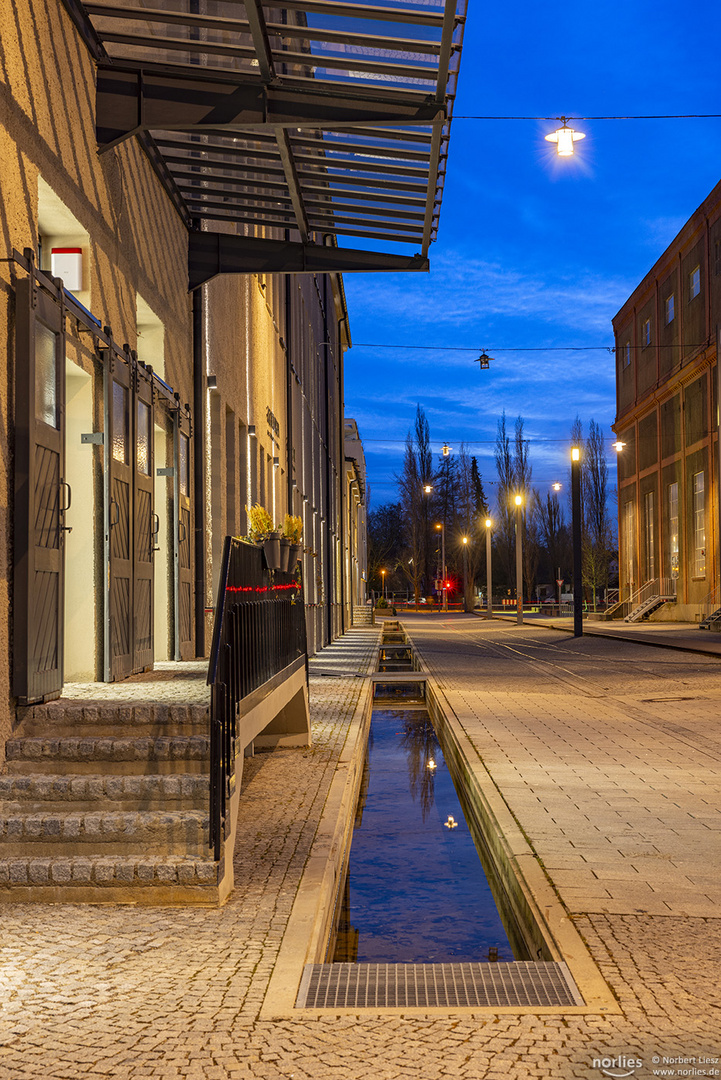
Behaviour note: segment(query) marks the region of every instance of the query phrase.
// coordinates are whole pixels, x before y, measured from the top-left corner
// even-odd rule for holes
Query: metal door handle
[[[110,511],[114,506],[116,511],[116,515],[114,521],[112,518],[112,513],[109,521],[109,525],[111,528],[119,523],[119,506],[116,500],[110,498]]]
[[[178,523],[178,535],[179,543],[183,543],[187,537],[187,531],[185,526],[183,522],[179,520]],[[180,531],[182,528],[182,536]]]
[[[60,487],[64,487],[67,491],[67,502],[65,506],[59,508],[60,520],[64,519],[64,515],[71,506],[72,498],[72,491],[70,486],[65,480],[60,480]],[[60,532],[72,532],[72,526],[68,526],[62,523],[59,527]]]
[[[151,549],[153,552],[161,550],[157,543],[156,544],[160,529],[160,520],[157,513],[153,513],[154,527],[151,533]]]

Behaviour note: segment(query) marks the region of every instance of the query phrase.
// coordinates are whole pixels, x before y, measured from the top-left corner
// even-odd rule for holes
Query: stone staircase
[[[208,844],[209,757],[208,708],[201,705],[132,704],[64,699],[21,710],[21,723],[7,744],[5,769],[0,778],[0,900],[19,901],[169,903],[217,904],[223,866],[213,860]]]
[[[352,623],[354,627],[363,626],[372,624],[372,610],[370,605],[359,605],[353,607],[352,618]]]

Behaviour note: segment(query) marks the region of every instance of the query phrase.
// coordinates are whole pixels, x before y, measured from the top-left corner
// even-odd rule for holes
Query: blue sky
[[[613,346],[611,318],[721,176],[721,119],[577,122],[586,135],[573,159],[560,160],[542,136],[557,125],[535,121],[481,121],[455,119],[438,241],[430,247],[431,275],[347,275],[345,281],[353,342],[440,346],[428,351],[355,346],[346,356],[346,414],[357,419],[365,448],[373,507],[395,499],[405,437],[419,402],[428,414],[434,451],[466,441],[478,457],[484,481],[494,480],[493,443],[500,412],[525,417],[537,487],[567,478],[568,432],[575,416],[599,422],[611,440],[615,411],[614,356],[605,350],[547,351],[555,347]],[[659,2],[522,4],[513,9],[471,0],[455,114],[546,116],[721,113],[721,81],[711,52],[700,47],[719,36],[719,4],[705,1],[684,5]],[[452,352],[452,347],[485,348],[493,358],[489,371],[480,371],[473,352]]]

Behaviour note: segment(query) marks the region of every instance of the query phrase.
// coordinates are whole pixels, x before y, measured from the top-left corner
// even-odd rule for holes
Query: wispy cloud
[[[611,340],[611,319],[632,290],[629,281],[584,270],[579,274],[542,273],[540,269],[503,266],[502,262],[467,258],[463,251],[441,253],[433,260],[431,276],[374,278],[359,279],[346,286],[352,303],[354,335],[363,341],[378,320],[393,319],[398,343],[416,344],[430,326],[437,330],[432,344],[465,344],[470,337],[480,344],[565,344],[575,342],[579,333],[592,335],[591,345]]]

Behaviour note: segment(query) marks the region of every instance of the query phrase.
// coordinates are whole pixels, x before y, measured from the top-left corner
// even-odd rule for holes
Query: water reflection
[[[425,709],[375,709],[350,855],[348,877],[339,905],[334,962],[448,962],[460,960],[486,961],[492,948],[500,960],[514,960],[514,954],[475,847],[438,740]]]
[[[424,709],[416,712],[409,711],[405,713],[404,731],[401,740],[401,746],[406,750],[409,780],[409,790],[414,801],[420,801],[423,822],[425,822],[434,804],[434,777],[436,766],[435,759],[440,750],[438,741],[428,713]],[[428,766],[433,760],[433,768]]]

